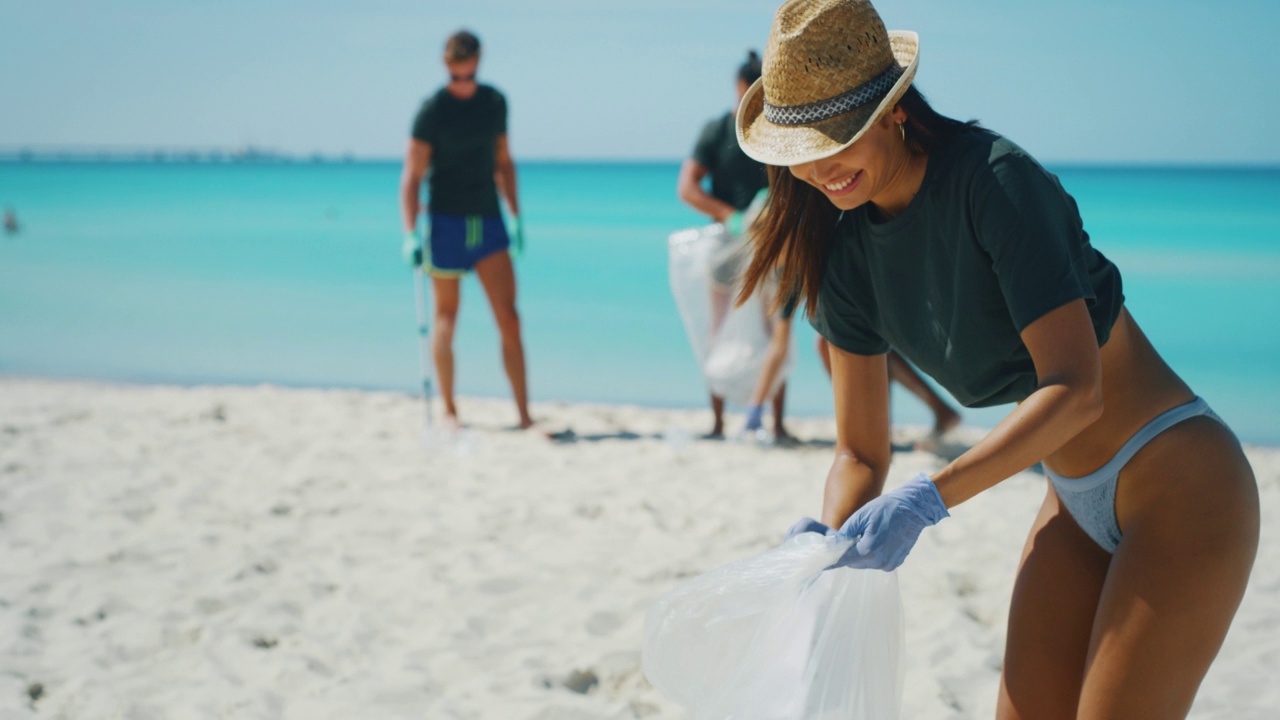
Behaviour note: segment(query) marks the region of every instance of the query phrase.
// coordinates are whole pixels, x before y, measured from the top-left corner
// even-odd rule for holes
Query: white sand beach
[[[709,422],[709,412],[536,403],[534,413],[550,429],[573,427],[577,441],[560,442],[506,429],[515,413],[505,400],[464,400],[460,408],[471,427],[459,443],[422,444],[422,401],[402,394],[244,387],[149,387],[10,378],[0,385],[0,720],[35,718],[273,718],[304,719],[497,718],[513,720],[682,719],[684,713],[649,686],[639,668],[646,608],[679,580],[768,548],[798,516],[818,514],[834,429],[830,420],[795,420],[791,429],[808,443],[787,449],[691,440]],[[908,624],[904,718],[992,718],[1009,592],[1026,530],[1045,491],[1043,478],[1025,472],[954,510],[952,519],[927,532],[900,573]],[[1263,539],[1251,585],[1221,655],[1202,687],[1192,718],[1275,720],[1280,709],[1280,449],[1249,447],[1262,490]],[[942,452],[896,452],[890,486],[946,462]],[[982,431],[963,427],[955,441],[972,443]],[[904,445],[920,432],[899,429]]]

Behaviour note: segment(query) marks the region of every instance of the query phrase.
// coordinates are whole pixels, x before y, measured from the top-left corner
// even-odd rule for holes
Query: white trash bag
[[[767,309],[777,291],[776,281],[768,282],[740,307],[732,306],[741,287],[740,276],[749,260],[749,247],[743,238],[733,235],[720,222],[710,225],[678,231],[669,235],[669,279],[673,295],[696,359],[711,392],[733,404],[747,405],[758,381],[770,341],[772,320]],[[768,395],[774,394],[790,372],[792,360],[790,352]],[[717,328],[715,320],[718,314],[723,316]]]
[[[895,720],[899,717],[903,671],[904,622],[896,574],[877,570],[827,569],[849,546],[851,541],[806,532],[761,555],[738,561],[682,583],[654,603],[646,617],[642,660],[645,676],[663,695],[688,709],[695,720]]]
[[[767,303],[758,292],[741,306],[730,310],[719,330],[712,337],[710,350],[702,367],[709,391],[733,404],[749,405],[764,366],[772,332],[767,315]],[[792,366],[792,353],[788,354],[783,366],[765,396],[772,399],[789,374]]]
[[[676,231],[668,237],[670,287],[699,368],[703,367],[710,349],[712,317],[711,284],[712,265],[714,258],[738,245],[738,240],[720,222],[709,225]]]

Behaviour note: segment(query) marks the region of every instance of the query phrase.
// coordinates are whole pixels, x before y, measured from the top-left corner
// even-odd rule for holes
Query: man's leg
[[[528,410],[525,358],[522,341],[520,321],[516,306],[516,284],[513,265],[509,253],[504,250],[490,254],[476,264],[475,271],[489,299],[500,335],[504,367],[512,388],[519,416],[519,426],[526,428],[532,426],[533,422]]]
[[[459,279],[455,277],[441,277],[431,276],[434,304],[434,318],[431,330],[431,349],[445,414],[444,421],[447,427],[458,428],[458,416],[454,395],[454,365],[452,345],[456,320],[460,302],[460,286]]]
[[[789,440],[791,437],[784,425],[785,405],[786,391],[787,387],[785,382],[783,382],[774,396],[772,402],[774,413],[774,428],[775,438],[779,440]]]
[[[712,279],[710,283],[710,322],[708,344],[714,340],[727,314],[732,302],[731,288]],[[713,413],[713,429],[702,438],[721,440],[724,436],[724,415],[725,403],[724,398],[711,393],[710,402]]]
[[[711,393],[710,398],[711,407],[713,411],[713,427],[711,431],[702,437],[705,439],[722,439],[724,436],[724,414],[725,402],[723,397]]]

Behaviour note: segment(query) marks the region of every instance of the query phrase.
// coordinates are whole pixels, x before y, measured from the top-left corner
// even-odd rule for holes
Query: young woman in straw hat
[[[866,0],[793,0],[779,8],[766,51],[762,78],[744,97],[736,120],[745,153],[770,165],[771,198],[758,230],[743,295],[780,266],[784,285],[805,298],[813,325],[829,341],[839,442],[824,494],[822,521],[802,520],[791,532],[833,529],[858,540],[841,563],[889,570],[901,564],[923,530],[948,517],[948,509],[1039,461],[1051,481],[1025,547],[1012,599],[997,717],[1002,718],[1183,718],[1237,611],[1255,556],[1260,524],[1255,476],[1233,434],[1160,357],[1124,306],[1120,272],[1089,242],[1076,206],[1056,178],[1012,142],[994,133],[938,115],[911,85],[919,57],[915,33],[886,31],[875,9]],[[886,354],[893,346],[970,407],[1018,402],[1009,416],[978,444],[932,476],[922,474],[882,495],[890,459]]]

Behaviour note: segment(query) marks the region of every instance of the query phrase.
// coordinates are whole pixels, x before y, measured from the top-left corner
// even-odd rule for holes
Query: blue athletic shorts
[[[485,216],[473,215],[465,216],[431,213],[430,218],[430,264],[429,271],[433,276],[448,277],[459,277],[472,270],[479,261],[495,253],[508,250],[510,242],[503,220],[500,216]]]

